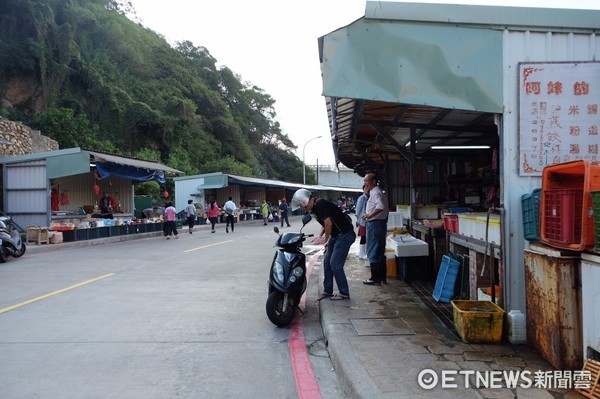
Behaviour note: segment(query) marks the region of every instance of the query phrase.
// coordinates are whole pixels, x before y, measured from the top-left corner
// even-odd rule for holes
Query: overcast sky
[[[261,88],[275,100],[275,111],[283,130],[298,147],[297,154],[302,161],[304,147],[306,164],[333,164],[334,160],[324,99],[319,64],[317,39],[364,16],[366,0],[306,0],[293,2],[281,0],[130,0],[133,5],[142,24],[165,37],[172,44],[178,41],[189,40],[197,46],[205,46],[220,65],[225,65],[245,81]],[[424,3],[483,4],[494,5],[599,9],[600,0],[438,0],[434,1],[417,1]],[[306,143],[317,135],[323,138]]]

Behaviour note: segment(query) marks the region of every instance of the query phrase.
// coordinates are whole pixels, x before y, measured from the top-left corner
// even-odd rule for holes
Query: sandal
[[[332,294],[324,292],[322,293],[317,297],[317,301],[320,301],[325,298],[332,297]]]
[[[338,300],[349,299],[349,295],[342,294],[338,292],[339,293],[335,293],[334,295],[329,298],[332,300]]]

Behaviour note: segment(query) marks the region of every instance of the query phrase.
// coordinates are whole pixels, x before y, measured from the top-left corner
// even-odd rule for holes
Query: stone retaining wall
[[[19,155],[58,150],[59,148],[58,142],[40,134],[40,131],[33,130],[27,126],[19,122],[15,122],[0,118],[0,157]]]

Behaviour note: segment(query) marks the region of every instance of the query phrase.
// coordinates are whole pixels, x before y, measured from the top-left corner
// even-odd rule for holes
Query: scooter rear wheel
[[[272,323],[279,327],[285,327],[291,323],[295,315],[295,309],[296,305],[290,295],[287,308],[285,312],[282,311],[284,298],[284,294],[276,291],[273,291],[268,297],[266,304],[266,312],[269,319]]]
[[[6,263],[7,261],[6,255],[3,248],[0,247],[0,263]]]

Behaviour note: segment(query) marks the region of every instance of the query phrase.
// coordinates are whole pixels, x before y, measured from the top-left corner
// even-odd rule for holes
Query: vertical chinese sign
[[[600,136],[599,131],[600,122],[598,108],[600,101],[600,63],[520,63],[519,68],[519,135],[520,150],[519,170],[521,176],[541,176],[544,167],[552,164],[584,159],[599,161]]]

